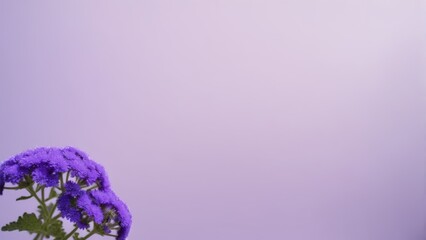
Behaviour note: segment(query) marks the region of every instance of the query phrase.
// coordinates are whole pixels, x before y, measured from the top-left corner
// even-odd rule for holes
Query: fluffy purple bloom
[[[25,175],[30,174],[36,183],[49,187],[58,185],[58,181],[61,173],[64,173],[69,171],[72,177],[76,177],[87,185],[98,184],[100,189],[108,189],[110,188],[108,177],[103,167],[92,160],[83,152],[73,147],[67,147],[62,149],[58,148],[39,148],[26,151],[17,155],[2,163],[0,167],[0,172],[3,176],[3,181],[15,184],[19,183]]]
[[[48,164],[44,163],[41,163],[37,168],[35,168],[31,174],[33,180],[38,183],[47,187],[57,186],[59,181],[60,173],[56,171],[53,167]]]
[[[57,200],[57,206],[62,216],[74,223],[81,229],[89,228],[91,220],[103,228],[105,233],[110,233],[111,230],[106,223],[118,224],[120,227],[117,233],[117,240],[124,240],[128,236],[132,221],[131,215],[125,203],[120,200],[110,188],[110,183],[106,172],[104,168],[92,160],[83,152],[73,147],[59,148],[46,148],[42,147],[20,153],[0,164],[0,196],[4,189],[5,183],[18,184],[30,177],[37,184],[47,187],[58,187],[60,180],[64,173],[67,173],[73,178],[65,183],[63,191],[59,196]],[[97,190],[93,190],[92,186],[88,191],[81,187],[91,186],[96,183]]]
[[[78,198],[76,203],[78,207],[84,211],[95,223],[100,224],[101,224],[104,218],[103,212],[100,206],[94,203],[93,201],[85,191],[83,195],[82,195]]]
[[[15,158],[11,158],[5,162],[0,166],[0,174],[2,174],[4,179],[4,182],[9,182],[14,184],[18,184],[21,181],[25,174],[29,173],[29,169],[25,167],[20,166]]]
[[[77,200],[81,196],[85,193],[78,184],[70,181],[65,184],[65,190],[59,197],[57,201],[57,206],[61,213],[62,217],[66,218],[72,222],[76,223],[79,228],[84,229],[88,228],[89,224],[83,219],[84,212],[81,211],[81,207],[76,204]]]
[[[118,231],[118,235],[117,240],[125,240],[129,233],[132,221],[132,217],[129,210],[124,202],[119,199],[112,190],[104,191],[97,190],[89,192],[97,204],[106,207],[106,209],[114,209],[117,216],[115,220],[117,221],[120,227]]]
[[[95,166],[97,173],[98,171],[99,177],[99,189],[104,190],[109,189],[110,187],[110,183],[106,172],[103,166],[102,166],[98,164]]]
[[[69,180],[66,184],[65,182],[65,194],[69,195],[73,197],[76,197],[82,195],[84,191],[81,189],[80,185],[74,182],[70,181]]]
[[[109,189],[109,183],[108,178],[105,172],[98,169],[103,169],[103,167],[90,159],[88,157],[85,153],[77,149],[71,147],[67,147],[62,150],[63,155],[67,162],[69,167],[70,171],[72,177],[77,177],[82,180],[84,180],[87,185],[90,185],[94,183],[98,183],[101,189]]]
[[[63,150],[58,148],[52,148],[50,149],[49,149],[47,157],[49,165],[53,167],[57,172],[67,172],[69,169],[69,165],[65,159],[63,155]]]
[[[66,218],[72,222],[77,223],[81,221],[82,215],[81,211],[73,204],[73,199],[74,199],[71,195],[65,194],[61,194],[63,195],[60,195],[57,201],[57,205],[59,210],[60,210],[62,217]]]
[[[89,196],[87,192],[81,189],[80,185],[72,181],[68,181],[65,185],[65,190],[58,199],[58,207],[63,217],[68,219],[72,222],[76,223],[79,228],[88,228],[89,226],[85,219],[85,215],[86,215],[97,224],[101,224],[104,218],[102,210],[98,205],[94,204],[93,200]]]

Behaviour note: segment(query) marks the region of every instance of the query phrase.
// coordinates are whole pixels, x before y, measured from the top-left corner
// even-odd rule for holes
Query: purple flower
[[[86,191],[82,190],[78,184],[70,181],[65,184],[65,191],[60,196],[58,200],[58,208],[61,212],[62,216],[77,224],[81,228],[87,228],[88,226],[85,221],[85,215],[91,220],[98,224],[103,224],[105,217],[109,217],[109,213],[113,210],[115,217],[114,219],[106,219],[106,222],[115,221],[120,227],[117,239],[120,240],[126,239],[129,233],[131,224],[131,215],[126,205],[117,197],[113,191],[109,190],[102,190]],[[103,229],[107,233],[111,231],[106,225],[102,225]]]
[[[49,187],[58,185],[59,178],[61,173],[70,172],[71,177],[76,177],[81,181],[87,185],[98,184],[100,189],[109,189],[110,186],[108,177],[103,167],[92,160],[83,152],[73,147],[67,147],[63,149],[57,148],[38,148],[33,150],[29,150],[19,154],[2,163],[0,167],[0,173],[3,177],[0,187],[3,188],[4,183],[9,182],[13,184],[17,184],[23,179],[25,175],[30,174],[36,183]]]
[[[63,191],[59,196],[56,203],[62,217],[67,219],[76,224],[79,228],[84,229],[89,228],[91,220],[103,228],[105,233],[110,233],[111,231],[107,224],[118,224],[120,227],[117,233],[117,240],[123,240],[128,236],[132,221],[131,215],[125,203],[120,200],[110,188],[110,183],[106,172],[104,168],[92,160],[83,152],[73,147],[59,148],[48,148],[42,147],[20,153],[0,164],[0,195],[2,195],[4,189],[5,183],[17,184],[29,177],[37,184],[47,187],[58,187],[60,180],[65,172],[69,174],[72,178],[63,185]],[[93,186],[86,190],[83,187],[91,186],[96,183],[97,190],[93,190]]]
[[[3,176],[3,181],[5,182],[9,182],[14,184],[18,184],[21,181],[25,174],[26,174],[30,171],[27,168],[20,166],[15,158],[11,158],[5,162],[0,166],[0,172]]]
[[[58,148],[51,148],[50,150],[49,148],[47,159],[49,159],[48,162],[57,172],[67,172],[69,169],[69,165],[65,159],[63,155],[63,150]]]
[[[82,180],[84,180],[87,185],[90,185],[97,182],[101,189],[109,189],[109,182],[108,177],[102,166],[98,164],[90,159],[88,157],[85,153],[77,149],[71,147],[67,147],[62,150],[63,155],[67,162],[69,167],[70,171],[72,177],[77,177]]]
[[[57,205],[59,210],[60,210],[62,217],[63,217],[71,221],[71,222],[78,223],[81,221],[82,215],[81,211],[73,204],[73,199],[74,199],[71,195],[67,194],[63,194],[61,195],[60,195],[57,201]]]
[[[70,181],[69,180],[66,184],[65,182],[65,194],[69,195],[73,197],[77,197],[83,194],[85,192],[81,189],[80,185],[74,182]]]
[[[117,240],[124,240],[128,236],[130,229],[132,221],[132,217],[129,210],[126,205],[118,198],[112,190],[104,191],[99,190],[95,190],[90,192],[91,196],[92,196],[96,203],[104,207],[108,210],[109,209],[114,209],[116,216],[117,214],[116,220],[120,227],[118,231],[118,235]]]
[[[95,167],[97,172],[99,175],[98,182],[99,180],[99,189],[104,190],[109,189],[110,187],[110,183],[106,172],[103,166],[102,166],[98,164]]]
[[[80,185],[72,181],[68,181],[65,185],[65,191],[59,196],[58,203],[58,207],[63,217],[68,219],[72,222],[76,223],[79,228],[88,228],[89,226],[86,221],[86,216],[91,220],[98,224],[102,223],[104,216],[101,208],[92,201],[87,192],[81,189]]]
[[[48,164],[44,163],[41,163],[36,169],[35,167],[32,173],[31,172],[32,178],[33,180],[38,183],[47,187],[57,186],[59,181],[60,173],[56,171],[53,167]]]
[[[100,206],[94,203],[92,199],[90,197],[85,191],[83,195],[82,195],[78,198],[76,203],[78,207],[84,211],[87,215],[89,217],[97,224],[101,224],[104,218],[104,215],[102,210]]]

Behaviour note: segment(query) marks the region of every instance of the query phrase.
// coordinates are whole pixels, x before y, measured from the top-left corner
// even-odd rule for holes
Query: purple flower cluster
[[[128,235],[131,224],[131,215],[127,207],[115,194],[111,189],[107,175],[103,167],[90,159],[85,153],[75,148],[69,147],[64,148],[39,148],[21,153],[7,160],[0,165],[0,195],[2,194],[5,183],[19,184],[26,176],[30,176],[34,182],[47,187],[58,187],[62,174],[68,172],[72,180],[65,183],[64,190],[58,197],[57,204],[62,216],[75,223],[78,227],[83,229],[88,228],[91,221],[101,226],[107,234],[111,231],[110,227],[115,227],[118,223],[118,240],[124,240]],[[84,190],[81,186],[88,187],[96,184],[96,190],[91,188]]]
[[[0,165],[0,185],[3,186],[5,182],[9,182],[15,184],[19,183],[25,175],[30,175],[35,182],[47,187],[58,186],[59,178],[61,174],[69,171],[72,177],[76,177],[81,180],[87,185],[98,183],[100,190],[109,189],[110,185],[105,171],[103,167],[90,159],[88,157],[85,153],[75,148],[67,147],[63,149],[57,148],[38,148],[33,150],[29,150],[12,157]]]
[[[92,220],[97,224],[101,224],[104,218],[102,209],[101,209],[100,205],[94,204],[93,200],[89,196],[88,192],[81,189],[80,185],[72,181],[68,181],[65,185],[65,191],[59,197],[57,202],[58,208],[61,212],[62,216],[77,224],[79,228],[85,229],[89,227],[89,219]],[[85,212],[88,218],[84,218]]]

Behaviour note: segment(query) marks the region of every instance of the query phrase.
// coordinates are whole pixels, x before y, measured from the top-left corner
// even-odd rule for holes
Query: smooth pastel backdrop
[[[164,240],[418,240],[426,239],[426,113],[425,2],[417,0],[286,0],[220,0],[65,1],[0,1],[0,160],[35,146],[77,146],[108,169],[114,190],[129,204],[135,223],[129,239]],[[7,190],[0,200],[0,224],[6,223],[34,206],[28,203],[14,201],[18,194]],[[1,233],[0,239],[25,239],[25,233]]]

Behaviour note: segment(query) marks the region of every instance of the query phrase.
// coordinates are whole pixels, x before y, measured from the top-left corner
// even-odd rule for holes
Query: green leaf
[[[7,224],[0,229],[3,231],[17,231],[15,230],[22,231],[27,231],[31,233],[37,232],[36,233],[43,231],[42,230],[42,223],[40,219],[38,219],[34,213],[30,214],[24,212],[23,216],[20,216],[17,221],[13,222],[11,222]]]
[[[22,196],[16,199],[16,201],[26,200],[32,198],[31,194],[30,196]]]
[[[42,217],[43,213],[43,210],[41,205],[38,205],[37,207],[37,211],[39,215],[39,218],[42,219],[43,219],[43,215]]]
[[[3,231],[27,231],[30,233],[39,233],[43,234],[47,237],[51,236],[55,239],[62,239],[66,236],[66,232],[64,230],[62,221],[58,220],[58,219],[51,221],[47,227],[43,226],[41,219],[37,218],[34,213],[29,214],[24,212],[23,216],[20,216],[17,221],[7,224],[0,229]]]
[[[56,239],[63,239],[66,235],[66,233],[63,227],[63,225],[62,221],[58,220],[55,220],[53,223],[49,224],[48,228],[47,229],[47,236],[53,236],[55,240]]]

